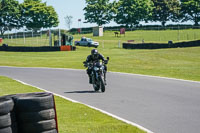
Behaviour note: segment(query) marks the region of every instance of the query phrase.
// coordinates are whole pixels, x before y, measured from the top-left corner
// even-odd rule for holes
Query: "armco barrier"
[[[156,49],[167,48],[171,48],[186,47],[193,47],[200,46],[200,40],[196,40],[196,41],[185,42],[181,42],[169,44],[163,43],[143,43],[139,44],[127,43],[123,43],[123,48],[126,49]]]
[[[55,102],[53,94],[44,92],[41,92],[37,93],[31,93],[21,94],[11,95],[0,97],[0,133],[58,133],[58,128],[56,110]]]

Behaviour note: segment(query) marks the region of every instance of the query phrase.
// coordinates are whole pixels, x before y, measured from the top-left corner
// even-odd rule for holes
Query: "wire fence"
[[[34,30],[21,29],[19,30],[16,29],[11,31],[7,31],[3,34],[5,35],[0,35],[0,38],[2,38],[2,43],[8,44],[10,46],[44,46],[54,46],[55,43],[53,42],[57,42],[56,45],[56,46],[59,45],[60,35],[61,37],[60,29],[52,29]]]
[[[176,42],[185,41],[196,40],[200,40],[200,26],[174,26],[172,27],[143,27],[129,28],[125,28],[125,35],[120,35],[120,27],[108,28],[104,28],[104,36],[102,37],[94,37],[94,39],[100,42],[104,42],[105,46],[106,48],[107,43],[115,45],[123,42],[131,41],[135,43],[154,42],[163,42],[167,43],[170,40]],[[45,29],[39,30],[33,29],[35,30],[20,29],[18,30],[17,29],[10,31],[6,31],[3,36],[1,34],[0,37],[4,40],[0,42],[0,44],[6,43],[10,46],[60,46],[62,43],[62,34],[66,32],[65,30],[55,29]],[[73,35],[76,40],[79,40],[81,36],[87,36],[92,38],[92,32],[90,28],[86,28],[91,32],[89,34],[88,31],[81,30],[81,33],[74,33]],[[116,31],[118,34],[118,36],[115,35]]]

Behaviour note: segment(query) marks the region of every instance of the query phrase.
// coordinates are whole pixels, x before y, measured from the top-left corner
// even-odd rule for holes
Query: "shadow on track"
[[[70,92],[63,92],[66,93],[81,93],[79,94],[84,93],[101,93],[97,91],[72,91]]]

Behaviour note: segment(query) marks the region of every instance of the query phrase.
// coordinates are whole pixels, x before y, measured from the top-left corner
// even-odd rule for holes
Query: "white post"
[[[39,44],[38,39],[38,35],[37,38],[37,46]]]
[[[15,43],[16,45],[18,41],[16,41],[17,39],[17,32],[15,27]]]
[[[13,43],[13,36],[11,34],[11,43]]]
[[[60,28],[59,30],[59,36],[58,34],[59,38],[58,36],[59,42],[59,46],[61,46],[61,37]]]
[[[118,46],[120,49],[120,39],[118,42]]]
[[[180,41],[180,35],[179,24],[178,25],[178,41]]]
[[[24,30],[23,32],[24,44],[25,45],[26,40],[25,39],[25,35]]]
[[[10,34],[8,30],[8,42],[10,42],[10,38],[9,34]]]

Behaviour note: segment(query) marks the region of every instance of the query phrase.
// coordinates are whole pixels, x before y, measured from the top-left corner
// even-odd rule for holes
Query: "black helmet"
[[[99,53],[98,55],[98,50],[94,49],[91,50],[91,54],[93,58],[94,59],[98,59]]]
[[[92,49],[91,52],[92,55],[98,54],[98,50],[94,49]]]

